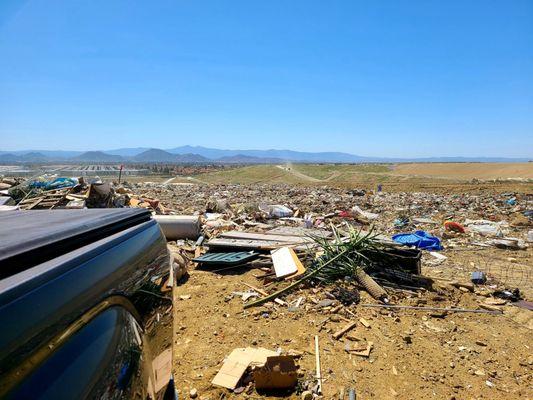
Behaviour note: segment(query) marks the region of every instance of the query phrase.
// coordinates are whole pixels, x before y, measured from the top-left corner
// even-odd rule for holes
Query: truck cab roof
[[[147,221],[152,217],[148,210],[137,208],[123,208],[120,209],[48,210],[9,211],[0,213],[0,279],[7,277],[113,234]]]

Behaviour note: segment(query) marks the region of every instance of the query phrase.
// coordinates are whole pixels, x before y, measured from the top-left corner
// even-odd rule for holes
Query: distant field
[[[471,179],[475,178],[480,179],[516,178],[533,179],[533,163],[432,163],[430,164],[398,164],[394,166],[393,173],[401,175],[422,176],[462,179]]]
[[[206,183],[236,183],[243,184],[266,183],[299,183],[303,182],[300,178],[293,176],[293,174],[274,165],[254,165],[228,170],[196,175],[194,178]]]
[[[184,182],[226,184],[255,184],[282,183],[294,185],[304,185],[350,187],[355,187],[369,189],[375,189],[378,184],[382,184],[384,189],[390,191],[409,191],[456,192],[490,190],[497,191],[532,191],[533,186],[532,182],[491,182],[471,183],[473,178],[484,180],[516,178],[533,179],[533,164],[496,164],[459,163],[455,164],[375,164],[353,165],[318,164],[255,165],[214,172],[199,174],[189,177],[181,176],[174,179],[173,183]]]
[[[346,165],[324,164],[297,164],[291,165],[289,167],[304,174],[320,180],[334,180],[338,178],[342,179],[354,174],[377,173],[387,173],[391,171],[391,166],[389,165],[372,164],[356,165]]]

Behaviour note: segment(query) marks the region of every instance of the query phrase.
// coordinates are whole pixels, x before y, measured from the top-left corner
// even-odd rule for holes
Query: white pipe
[[[158,222],[167,240],[172,240],[187,239],[196,240],[200,235],[201,230],[200,217],[198,216],[172,215],[154,215],[154,219]]]

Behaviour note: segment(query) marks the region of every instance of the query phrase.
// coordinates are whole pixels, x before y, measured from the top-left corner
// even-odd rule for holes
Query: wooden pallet
[[[24,199],[18,203],[19,208],[23,210],[42,209],[52,209],[59,205],[63,201],[67,195],[70,190],[62,190],[60,191],[54,190],[37,197],[27,198]]]

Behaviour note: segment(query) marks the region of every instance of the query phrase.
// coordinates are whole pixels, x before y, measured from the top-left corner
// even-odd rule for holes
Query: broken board
[[[299,250],[306,250],[317,246],[311,236],[321,236],[328,235],[331,233],[311,229],[296,228],[297,230],[292,229],[288,227],[280,227],[263,233],[236,231],[223,232],[217,237],[210,240],[207,244],[209,247],[220,248],[228,248],[258,250],[266,251],[276,249],[287,246]],[[321,234],[316,233],[321,232]]]
[[[284,247],[271,251],[271,255],[273,263],[273,267],[277,278],[283,278],[294,274],[305,269],[295,253],[291,248],[287,247]]]
[[[164,351],[154,359],[152,363],[152,367],[154,372],[155,381],[154,390],[156,393],[163,389],[169,382],[171,377],[172,363],[172,349],[169,348]]]
[[[316,229],[312,229],[300,227],[279,226],[268,231],[266,233],[270,235],[291,236],[309,237],[313,237],[328,238],[332,236],[332,232],[330,231]]]

